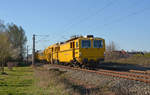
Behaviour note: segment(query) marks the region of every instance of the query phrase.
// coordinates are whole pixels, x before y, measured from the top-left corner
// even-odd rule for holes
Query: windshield
[[[90,48],[91,46],[91,40],[82,40],[82,48]]]
[[[96,48],[102,48],[103,46],[103,41],[101,40],[94,40],[93,43],[93,47]]]

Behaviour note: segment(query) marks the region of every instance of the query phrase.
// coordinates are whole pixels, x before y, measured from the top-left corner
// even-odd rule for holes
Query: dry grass
[[[132,95],[134,94],[130,93],[130,88],[128,88],[128,85],[131,85],[127,83],[129,82],[123,81],[122,82],[117,84],[114,88],[112,88],[116,95]]]
[[[110,62],[116,62],[118,63],[131,64],[144,66],[148,67],[146,66],[150,67],[150,58],[149,57],[139,56],[134,56],[127,58],[122,58],[117,60],[113,60]]]
[[[54,71],[48,72],[50,71],[45,70],[42,68],[36,68],[35,71],[35,79],[36,77],[35,84],[35,89],[34,94],[37,95],[35,94],[40,95],[69,95],[68,93],[69,89],[66,90],[65,87],[65,85],[59,81],[57,80],[62,80],[60,79],[64,77],[62,76],[63,77],[57,76],[60,74],[57,72],[52,72]]]
[[[35,77],[37,78],[35,82],[35,89],[34,93],[40,95],[100,95],[104,95],[104,93],[102,94],[102,92],[99,88],[95,87],[91,87],[84,84],[84,82],[81,83],[81,81],[73,80],[68,78],[68,77],[65,73],[65,71],[59,71],[59,69],[54,69],[46,70],[42,68],[39,68],[39,67],[35,69]],[[107,95],[109,95],[108,93]],[[39,94],[40,93],[42,94]]]
[[[141,54],[134,55],[130,57],[123,57],[117,54],[113,53],[109,55],[107,53],[105,61],[107,62],[111,62],[115,63],[113,62],[120,63],[129,64],[138,65],[144,66],[148,67],[146,66],[150,67],[150,54],[141,55]]]

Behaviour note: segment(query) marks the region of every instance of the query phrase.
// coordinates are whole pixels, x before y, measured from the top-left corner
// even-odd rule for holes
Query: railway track
[[[135,73],[148,74],[150,74],[150,70],[144,71],[134,70],[130,70],[130,72]]]
[[[131,80],[138,81],[146,83],[150,83],[150,77],[149,73],[141,73],[142,71],[141,72],[139,71],[135,72],[137,71],[123,72],[108,70],[103,70],[103,69],[96,71],[97,70],[92,70],[77,68],[69,67],[69,66],[55,65],[56,67],[68,69],[77,70],[83,71],[87,72],[94,73],[107,76],[117,77],[126,79]]]

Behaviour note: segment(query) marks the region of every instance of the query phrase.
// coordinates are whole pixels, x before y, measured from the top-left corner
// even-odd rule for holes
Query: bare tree
[[[4,21],[0,20],[0,32],[5,32],[6,28],[5,29]]]
[[[107,51],[116,51],[117,50],[117,46],[114,41],[113,41],[109,42],[109,43],[106,48]]]
[[[21,26],[19,28],[17,25],[13,24],[9,25],[8,24],[8,28],[9,40],[11,43],[13,47],[18,53],[15,55],[19,57],[17,58],[22,61],[24,57],[25,53],[26,48],[25,50],[25,45],[27,41],[27,38],[23,29]]]
[[[7,36],[6,32],[0,32],[0,60],[1,70],[3,74],[4,72],[4,66],[6,62],[11,55],[12,54],[11,51],[11,45],[8,40],[8,36]]]
[[[3,74],[4,72],[4,66],[7,61],[11,61],[15,59],[16,61],[16,59],[20,59],[20,61],[22,61],[25,53],[25,46],[27,39],[27,38],[23,29],[21,26],[19,28],[18,26],[14,24],[10,24],[6,25],[5,26],[4,21],[0,20],[0,66]]]
[[[106,47],[106,53],[105,60],[109,60],[108,61],[120,58],[120,56],[118,52],[117,53],[118,48],[115,42],[113,41],[109,42],[109,43]]]

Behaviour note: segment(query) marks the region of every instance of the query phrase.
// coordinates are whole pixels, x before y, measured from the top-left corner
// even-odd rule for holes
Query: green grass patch
[[[59,74],[58,72],[53,74],[48,71],[46,71],[42,69],[34,69],[30,67],[14,67],[13,70],[9,70],[8,68],[5,68],[5,75],[0,74],[0,95],[69,95],[68,92],[65,91],[65,85],[60,82],[62,81],[58,80],[64,77],[63,76],[59,76]],[[58,76],[60,77],[55,77]]]
[[[0,75],[0,95],[32,95],[32,91],[31,93],[32,90],[31,90],[33,86],[33,80],[34,82],[33,75],[33,71],[31,67],[14,67],[13,70],[10,70],[6,68],[5,69],[6,74],[4,75]]]

